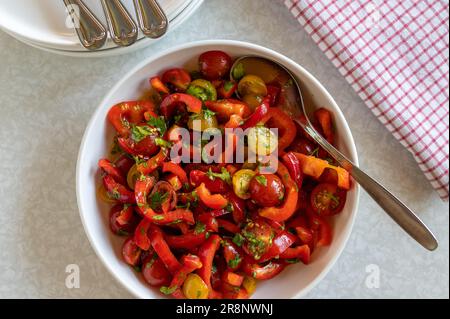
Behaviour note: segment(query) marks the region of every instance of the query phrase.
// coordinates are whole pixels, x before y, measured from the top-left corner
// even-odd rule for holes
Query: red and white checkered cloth
[[[414,156],[424,174],[442,198],[448,201],[449,193],[449,50],[448,0],[315,0],[286,0],[285,4],[312,38],[378,118],[392,133]]]

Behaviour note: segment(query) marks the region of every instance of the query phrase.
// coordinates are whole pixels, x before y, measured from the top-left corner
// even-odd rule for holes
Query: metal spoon
[[[136,12],[141,30],[145,36],[155,39],[160,37],[164,35],[167,31],[169,23],[167,17],[161,7],[156,0],[134,0]]]
[[[107,20],[108,26],[112,39],[117,45],[122,46],[127,46],[131,45],[136,41],[138,34],[138,29],[136,24],[120,0],[102,0],[102,4]]]
[[[75,30],[79,38],[80,42],[86,49],[91,50],[96,50],[101,48],[105,44],[107,37],[107,32],[105,28],[102,24],[96,17],[87,7],[82,0],[63,0],[66,7],[68,11],[74,22],[79,23],[80,26],[76,25]]]
[[[433,234],[421,220],[404,204],[396,197],[379,183],[369,176],[353,163],[344,155],[324,139],[313,127],[308,117],[298,81],[294,75],[283,66],[276,62],[262,57],[244,56],[237,60],[234,64],[231,70],[232,79],[237,69],[241,73],[260,76],[267,83],[275,81],[281,82],[284,89],[284,95],[286,102],[281,106],[284,110],[292,115],[294,120],[322,147],[345,169],[349,172],[352,176],[381,207],[412,237],[424,247],[431,251],[435,250],[438,246],[438,242]]]

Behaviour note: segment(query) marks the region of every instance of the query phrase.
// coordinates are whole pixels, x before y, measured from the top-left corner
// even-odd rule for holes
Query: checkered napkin
[[[387,128],[413,155],[425,175],[442,198],[448,201],[449,193],[449,48],[448,0],[299,0],[286,0],[285,4],[304,28],[377,117]]]

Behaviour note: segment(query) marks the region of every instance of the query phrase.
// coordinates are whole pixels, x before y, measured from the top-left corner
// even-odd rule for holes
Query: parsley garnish
[[[229,92],[234,86],[234,82],[230,81],[226,81],[223,86],[224,90],[227,92]]]
[[[157,220],[157,221],[165,219],[164,218],[164,216],[160,215],[156,215],[152,217],[153,220]]]
[[[206,228],[206,225],[204,224],[205,223],[197,222],[194,229],[194,233],[197,235],[205,232]]]
[[[133,125],[131,129],[131,138],[137,143],[138,143],[147,137],[153,134],[154,133],[152,129],[150,127],[146,126],[137,126]]]
[[[172,143],[165,140],[161,138],[155,138],[155,141],[156,145],[157,145],[164,148],[168,148],[172,147]]]
[[[160,289],[160,293],[161,292],[166,295],[169,295],[175,292],[177,288],[177,286],[170,287],[164,286],[163,285]]]
[[[161,137],[162,136],[163,136],[167,130],[167,125],[163,117],[162,116],[160,117],[153,117],[147,122],[149,125],[155,127],[159,132]]]
[[[209,119],[213,117],[213,115],[214,117],[216,113],[208,109],[204,109],[203,114],[205,119]]]
[[[288,263],[294,264],[299,262],[299,259],[297,258],[293,258],[295,259],[286,259],[285,261]]]
[[[238,246],[241,247],[245,240],[245,238],[239,233],[237,233],[234,237],[232,241]]]
[[[150,205],[150,206],[152,209],[156,209],[160,207],[165,201],[170,193],[166,192],[162,194],[159,192],[155,192],[151,194],[149,199]]]
[[[221,172],[222,173],[216,173],[212,172],[211,167],[209,170],[206,174],[209,179],[214,180],[215,178],[219,178],[226,182],[226,183],[231,184],[231,175],[226,168],[222,167]]]
[[[238,267],[240,263],[242,260],[243,259],[238,256],[236,256],[236,257],[228,262],[228,266],[233,269]]]
[[[259,175],[255,177],[256,181],[260,184],[264,186],[267,186],[267,178],[263,175]]]

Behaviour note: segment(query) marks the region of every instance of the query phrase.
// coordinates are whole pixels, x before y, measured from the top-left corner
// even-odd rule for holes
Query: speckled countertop
[[[449,206],[438,198],[410,155],[377,120],[281,3],[271,0],[206,0],[198,12],[183,25],[154,46],[129,55],[102,59],[80,59],[58,56],[29,47],[0,32],[0,60],[2,65],[0,75],[0,201],[0,298],[132,298],[130,294],[116,282],[103,266],[90,247],[79,218],[75,192],[75,167],[79,145],[87,122],[102,98],[118,79],[139,61],[157,51],[188,41],[219,38],[249,41],[269,47],[291,57],[311,72],[329,90],[346,116],[356,141],[362,167],[375,176],[407,202],[435,232],[442,246],[434,253],[425,251],[399,229],[366,194],[362,194],[358,217],[347,247],[334,267],[326,277],[307,297],[312,298],[449,298]],[[80,289],[68,289],[65,284],[67,264],[77,264],[80,269]],[[379,285],[373,284],[374,270],[379,273]]]

